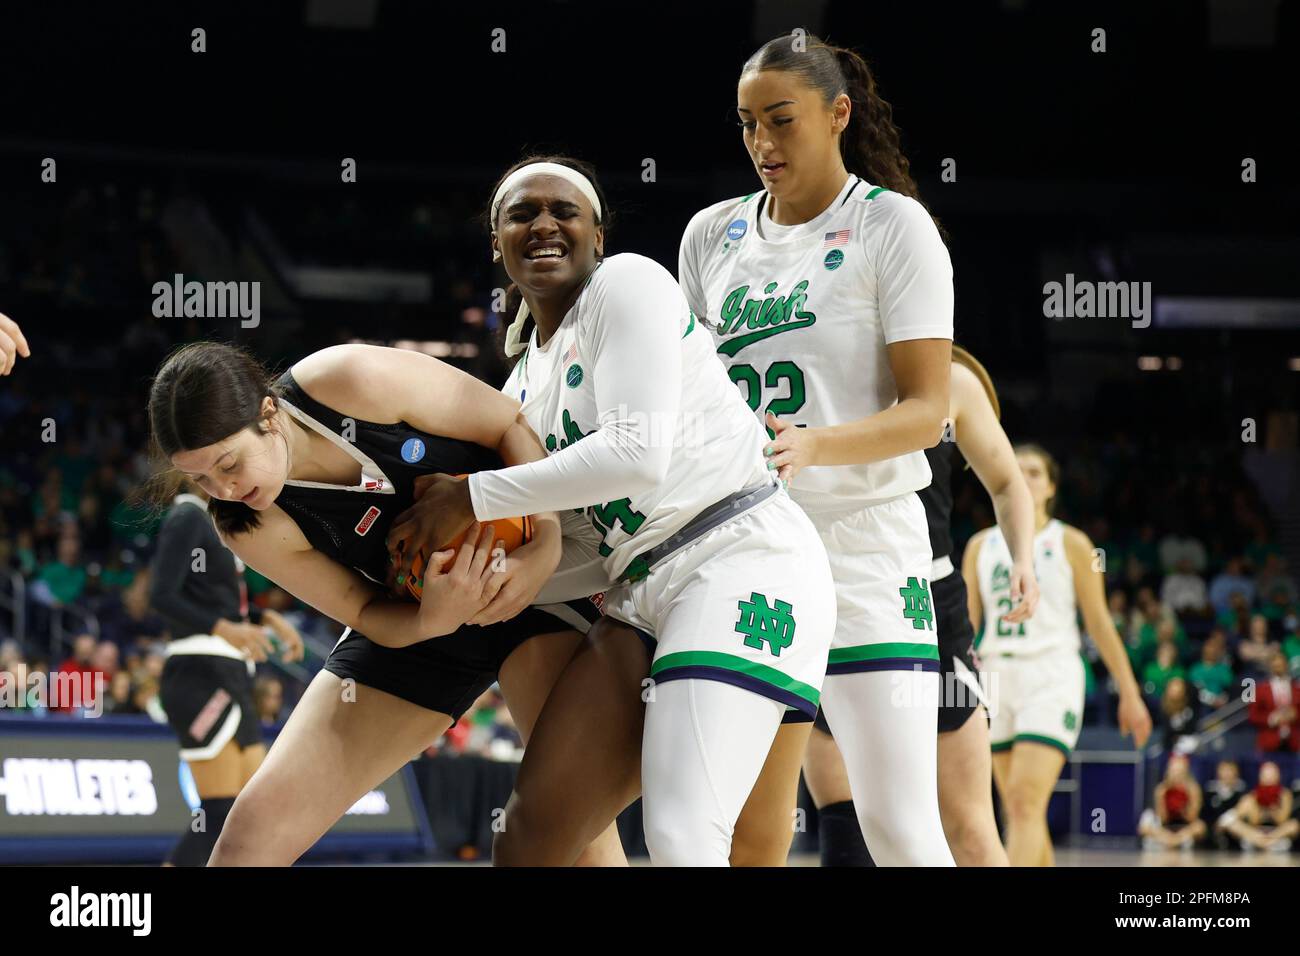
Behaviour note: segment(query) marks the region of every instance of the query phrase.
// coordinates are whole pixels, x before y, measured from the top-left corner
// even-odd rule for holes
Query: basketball
[[[493,527],[496,539],[508,554],[532,539],[533,533],[533,521],[531,516],[500,519],[489,522]],[[412,572],[405,582],[407,593],[416,600],[421,600],[425,557],[424,552],[417,552],[412,563]],[[449,550],[458,551],[465,539],[469,529],[467,529],[437,550]]]

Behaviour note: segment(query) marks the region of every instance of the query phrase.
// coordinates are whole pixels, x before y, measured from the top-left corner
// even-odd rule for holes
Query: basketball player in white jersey
[[[923,449],[938,443],[948,411],[953,311],[952,269],[945,244],[916,192],[889,111],[860,56],[810,37],[781,37],[762,46],[740,71],[737,108],[747,150],[763,189],[710,206],[694,216],[682,238],[678,277],[693,311],[707,323],[730,376],[774,436],[767,444],[768,458],[815,524],[829,553],[836,586],[838,619],[822,707],[844,757],[859,821],[872,854],[880,865],[953,865],[937,807],[936,750],[939,656],[929,584],[932,554],[920,492],[932,479]],[[807,727],[788,732],[769,766],[791,792],[807,738]],[[785,808],[779,791],[769,806]]]
[[[1139,748],[1145,745],[1153,726],[1124,647],[1108,612],[1102,571],[1095,561],[1093,544],[1085,533],[1050,516],[1060,474],[1055,460],[1039,445],[1017,445],[1017,459],[1035,503],[1034,564],[1041,596],[1032,619],[1013,624],[1004,619],[1014,605],[1008,594],[1011,560],[1005,539],[997,525],[972,537],[963,555],[962,572],[966,581],[972,626],[984,632],[978,647],[982,666],[997,697],[990,728],[994,776],[1004,810],[1008,859],[1013,866],[1051,866],[1054,856],[1046,820],[1047,806],[1060,771],[1078,739],[1084,702],[1085,678],[1080,651],[1079,613],[1119,690],[1118,726]]]
[[[532,511],[582,509],[599,538],[595,575],[581,593],[605,590],[604,613],[637,631],[653,649],[641,751],[645,836],[656,865],[727,865],[734,825],[788,708],[815,715],[834,626],[835,598],[826,553],[811,522],[790,499],[763,458],[764,432],[728,379],[706,330],[696,321],[672,275],[652,260],[628,253],[604,257],[604,208],[592,176],[570,160],[558,157],[516,165],[498,184],[491,207],[492,247],[524,299],[507,340],[507,353],[523,351],[506,390],[522,400],[522,414],[551,454],[545,461],[472,474],[467,481],[433,478],[420,500],[421,542],[407,537],[407,550],[447,540],[474,521],[515,513],[523,502]],[[554,692],[530,746],[496,851],[499,862],[573,862],[527,850],[554,839],[547,826],[530,826],[520,815],[538,773],[553,771],[563,753],[590,754],[581,737],[613,720],[585,697],[568,711],[553,708]],[[577,775],[559,780],[567,799],[550,807],[561,811],[584,795]],[[535,321],[525,344],[519,338],[529,317]],[[624,629],[635,648],[638,634]]]

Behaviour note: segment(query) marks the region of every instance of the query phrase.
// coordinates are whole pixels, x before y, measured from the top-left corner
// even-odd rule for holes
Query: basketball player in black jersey
[[[268,631],[276,636],[283,661],[301,660],[303,649],[301,638],[293,625],[275,611],[250,607],[239,561],[222,543],[207,513],[208,499],[186,482],[162,522],[150,571],[150,604],[164,619],[171,637],[159,689],[161,705],[180,741],[181,755],[192,773],[202,812],[191,823],[168,857],[167,865],[205,866],[237,795],[263,761],[266,751],[252,696],[254,666],[275,651]]]
[[[994,501],[995,514],[1012,549],[1011,594],[1016,607],[1004,617],[1009,624],[1029,619],[1038,600],[1038,586],[1032,564],[1034,524],[1033,501],[1008,439],[999,422],[1000,406],[991,380],[983,366],[963,348],[953,345],[949,416],[942,441],[926,451],[933,477],[931,486],[919,493],[927,514],[933,557],[930,587],[938,631],[941,677],[938,719],[938,778],[940,810],[947,841],[958,866],[1008,865],[996,826],[991,799],[992,770],[987,718],[983,704],[963,576],[953,565],[950,526],[952,503],[951,474],[964,457]],[[820,713],[805,753],[804,779],[819,810],[819,840],[823,866],[872,865],[852,801],[845,765]],[[741,846],[750,834],[743,811],[736,829],[736,840]]]
[[[542,459],[547,453],[519,415],[518,403],[450,366],[416,352],[357,345],[336,346],[308,356],[274,382],[250,355],[226,344],[198,343],[180,349],[163,364],[152,385],[149,408],[153,434],[163,456],[213,498],[210,511],[222,538],[240,559],[302,600],[348,627],[233,808],[210,861],[214,865],[276,865],[294,862],[356,801],[436,740],[497,679],[525,742],[543,702],[597,610],[588,602],[538,608],[529,606],[561,556],[560,528],[555,514],[535,515],[535,538],[497,564],[491,526],[474,530],[454,558],[449,550],[429,556],[421,603],[394,598],[383,585],[392,562],[384,540],[395,518],[412,504],[416,476],[432,473],[461,473]],[[586,852],[580,863],[623,859],[612,825]]]

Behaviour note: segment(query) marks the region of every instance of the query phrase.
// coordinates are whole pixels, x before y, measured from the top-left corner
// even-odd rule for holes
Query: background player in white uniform
[[[1052,865],[1053,853],[1046,818],[1048,801],[1067,756],[1077,741],[1083,712],[1085,682],[1077,615],[1082,610],[1084,623],[1119,690],[1119,727],[1143,747],[1153,726],[1124,647],[1107,610],[1102,570],[1095,562],[1093,544],[1084,532],[1050,517],[1060,475],[1056,463],[1044,449],[1030,444],[1017,446],[1017,460],[1033,495],[1035,507],[1034,565],[1041,596],[1032,619],[1011,625],[1003,617],[1014,606],[1008,594],[1011,557],[998,526],[977,533],[968,544],[962,561],[973,627],[984,632],[978,649],[994,700],[990,731],[994,776],[1004,809],[1008,857],[1012,866]]]
[[[654,640],[653,697],[645,710],[641,763],[646,841],[655,864],[727,865],[733,828],[788,707],[815,714],[834,625],[834,593],[825,551],[811,522],[789,498],[763,460],[763,431],[730,383],[712,345],[669,273],[653,261],[630,253],[603,258],[602,204],[590,179],[569,164],[527,163],[507,174],[495,193],[492,209],[493,245],[522,294],[535,326],[512,380],[523,402],[523,413],[551,455],[546,460],[473,475],[465,482],[436,478],[420,499],[429,541],[446,540],[474,521],[532,510],[582,509],[599,534],[606,614],[638,629]],[[570,751],[583,747],[575,735],[609,717],[580,706],[572,733],[550,714],[529,746],[550,736]],[[512,820],[508,812],[503,837],[527,844],[528,823]],[[518,863],[518,846],[497,853]],[[519,792],[529,787],[521,768]]]
[[[951,377],[950,428],[942,442],[925,452],[933,474],[932,484],[922,491],[934,556],[930,586],[936,617],[943,682],[939,707],[938,768],[940,809],[947,841],[959,866],[1005,866],[1009,862],[998,832],[992,800],[989,720],[980,679],[982,668],[972,649],[975,635],[968,616],[969,603],[963,578],[952,562],[953,544],[950,528],[953,496],[952,475],[965,459],[991,498],[999,526],[1005,529],[1015,560],[1009,563],[1009,597],[1012,607],[1003,620],[1012,625],[1031,618],[1038,601],[1038,587],[1033,567],[1034,504],[1011,444],[1000,424],[1000,405],[991,379],[979,360],[955,344]],[[818,809],[819,845],[823,866],[866,866],[872,863],[856,821],[848,779],[838,748],[819,717],[805,759],[805,781]]]
[[[931,482],[923,450],[939,441],[948,407],[953,301],[951,264],[941,237],[916,193],[888,111],[863,60],[851,51],[828,46],[812,36],[771,40],[750,57],[740,74],[737,105],[747,151],[765,189],[706,208],[691,219],[681,244],[679,278],[693,310],[707,322],[731,377],[776,437],[767,446],[771,463],[817,526],[830,557],[836,585],[838,620],[822,705],[844,755],[864,836],[877,861],[886,865],[952,865],[937,804],[935,743],[939,658],[928,584],[932,557],[924,510],[916,492]],[[798,755],[809,730],[788,730]]]

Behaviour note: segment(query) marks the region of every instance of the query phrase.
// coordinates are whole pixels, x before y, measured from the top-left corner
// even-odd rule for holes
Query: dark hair
[[[1060,466],[1056,459],[1042,446],[1032,442],[1018,444],[1013,448],[1016,455],[1027,453],[1036,455],[1041,458],[1047,469],[1049,479],[1059,492],[1060,476]],[[1050,517],[1053,513],[1056,502],[1056,494],[1045,503],[1046,512]]]
[[[486,207],[482,215],[482,221],[489,234],[495,234],[497,224],[493,219],[492,201],[501,185],[512,173],[526,165],[545,162],[566,166],[579,172],[590,181],[600,203],[601,209],[596,225],[603,227],[607,238],[614,218],[606,196],[596,176],[594,167],[583,161],[563,154],[532,154],[524,157],[507,169],[493,185]],[[501,315],[502,321],[497,334],[498,346],[504,351],[506,329],[512,321],[522,299],[522,295],[512,281],[507,285],[505,301]],[[510,357],[511,365],[518,361],[518,356]]]
[[[797,76],[809,86],[819,91],[828,106],[839,94],[847,94],[851,103],[850,121],[840,137],[840,152],[846,169],[863,179],[921,202],[917,186],[911,174],[909,161],[902,151],[900,131],[893,122],[893,106],[879,94],[874,76],[865,60],[855,50],[834,46],[809,33],[801,50],[796,50],[794,35],[784,35],[764,43],[745,63],[740,74],[770,70],[787,71]],[[941,235],[946,239],[944,228],[935,220]]]
[[[261,409],[265,397],[279,397],[268,369],[248,352],[229,344],[206,341],[188,344],[169,355],[155,375],[150,390],[148,411],[154,448],[164,462],[177,452],[206,447],[247,428],[256,428],[268,418]],[[222,534],[242,532],[259,526],[258,513],[241,502],[225,501],[212,497],[207,509]],[[173,470],[168,470],[154,485],[152,497],[159,503],[168,502],[184,479]]]

